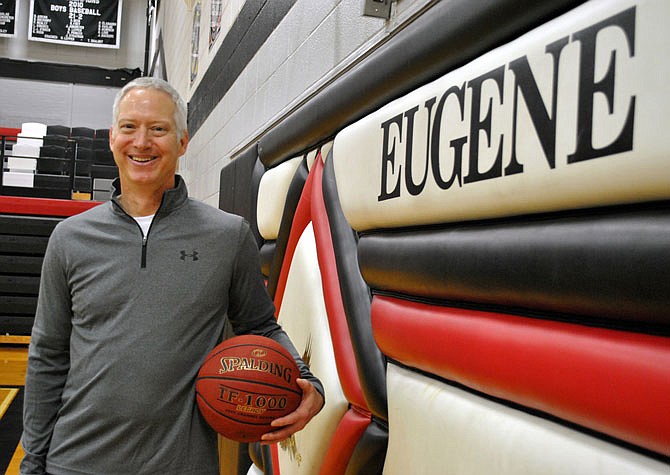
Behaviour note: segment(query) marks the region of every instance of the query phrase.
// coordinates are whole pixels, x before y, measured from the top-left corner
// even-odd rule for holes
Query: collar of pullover
[[[186,202],[188,198],[188,193],[185,182],[180,175],[175,175],[175,187],[166,191],[163,196],[161,204],[156,214],[164,214],[178,208]],[[119,199],[122,193],[120,179],[117,177],[112,184],[112,197],[111,199],[119,209],[123,209]]]

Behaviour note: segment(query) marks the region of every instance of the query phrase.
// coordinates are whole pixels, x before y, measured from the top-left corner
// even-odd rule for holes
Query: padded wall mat
[[[333,248],[344,310],[351,335],[351,340],[356,358],[360,382],[368,407],[373,414],[383,420],[387,419],[385,360],[374,340],[370,319],[370,291],[362,277],[356,255],[357,251],[358,237],[351,229],[345,218],[340,205],[333,167],[333,153],[332,149],[324,165],[322,181],[322,193],[333,242]]]
[[[561,425],[506,406],[403,368],[391,364],[388,371],[390,412],[389,417],[389,447],[383,475],[436,474],[503,475],[667,475],[668,465],[651,458]]]
[[[666,171],[670,149],[669,119],[670,93],[666,78],[670,77],[670,62],[659,60],[659,46],[670,44],[670,33],[665,20],[670,17],[670,2],[663,0],[592,0],[410,93],[390,103],[341,131],[334,140],[334,163],[342,209],[353,229],[362,230],[433,224],[670,199],[670,174]]]
[[[272,261],[267,286],[270,294],[274,299],[276,296],[277,288],[280,282],[282,269],[285,259],[296,210],[300,201],[303,189],[309,173],[306,162],[302,159],[290,181],[290,185],[286,191],[285,200],[282,204],[281,220],[275,242],[275,250]],[[259,204],[261,199],[262,194],[259,190]],[[274,305],[278,308],[277,301]],[[263,181],[260,182],[262,187]]]
[[[670,338],[648,335],[493,313],[433,306],[378,296],[372,302],[372,321],[375,338],[384,354],[394,360],[461,384],[477,391],[547,413],[670,457],[670,413],[667,409],[670,390]]]
[[[648,325],[657,331],[670,332],[670,201],[645,206],[604,209],[572,216],[558,215],[537,216],[521,220],[463,224],[434,229],[365,234],[359,240],[359,257],[362,275],[373,289],[400,293],[417,297],[496,305],[562,313],[567,318],[578,320],[583,317],[640,324],[642,329]]]
[[[223,168],[220,173],[219,202],[219,208],[225,211],[240,215],[246,219],[249,223],[259,246],[263,243],[258,230],[256,207],[259,183],[264,170],[263,166],[257,158],[257,148],[254,144]]]

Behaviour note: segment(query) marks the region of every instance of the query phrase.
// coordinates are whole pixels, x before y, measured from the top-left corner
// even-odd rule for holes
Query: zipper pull
[[[141,261],[141,268],[146,268],[146,257],[147,241],[147,237],[143,236],[142,240]]]

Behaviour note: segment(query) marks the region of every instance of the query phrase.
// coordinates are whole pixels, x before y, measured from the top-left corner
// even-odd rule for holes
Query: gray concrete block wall
[[[188,152],[180,161],[180,172],[186,180],[191,195],[214,206],[218,206],[220,170],[264,132],[303,101],[307,99],[384,39],[388,35],[405,24],[424,7],[432,2],[428,0],[401,0],[394,3],[391,20],[363,16],[363,0],[298,0],[257,53],[244,71],[191,139]],[[170,29],[183,32],[190,31],[192,15],[173,16],[166,13],[163,25],[168,37]],[[189,43],[190,35],[180,46],[179,51],[167,52],[166,63],[188,68],[188,55],[184,53],[184,43]],[[203,2],[203,21],[209,21],[209,1]],[[182,81],[180,90],[188,97],[191,92]],[[207,64],[206,58],[200,65]]]
[[[7,78],[0,77],[0,102],[3,106],[0,112],[0,125],[7,127],[13,127],[20,128],[23,122],[37,122],[49,125],[63,125],[71,127],[108,128],[112,121],[112,104],[118,88],[66,83]]]

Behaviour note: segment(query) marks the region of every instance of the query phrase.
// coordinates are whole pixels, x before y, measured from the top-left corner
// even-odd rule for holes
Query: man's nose
[[[134,145],[139,148],[149,147],[150,142],[150,138],[148,129],[142,127],[136,129],[134,136]]]

